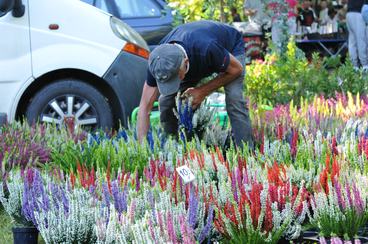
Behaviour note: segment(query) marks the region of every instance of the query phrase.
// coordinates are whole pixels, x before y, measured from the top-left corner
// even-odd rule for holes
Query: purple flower
[[[148,220],[149,228],[149,230],[152,238],[155,242],[156,244],[156,239],[153,228],[153,224],[151,218]]]
[[[45,210],[47,210],[50,208],[50,204],[48,194],[46,193],[44,183],[41,175],[39,171],[37,169],[36,172],[34,182],[35,188],[35,193],[42,197],[42,203]]]
[[[131,203],[130,208],[129,217],[131,222],[133,222],[135,215],[136,204],[136,200],[134,198]]]
[[[32,183],[28,180],[24,181],[24,188],[23,197],[22,212],[25,217],[28,221],[32,221],[35,226],[37,225],[35,218],[34,213],[39,211],[48,212],[50,208],[50,202],[49,197],[45,190],[42,178],[40,172],[34,169],[29,169],[34,171],[33,172],[34,177]],[[29,176],[30,175],[30,171],[28,171]]]
[[[165,231],[164,230],[163,217],[161,212],[159,210],[157,213],[159,227],[160,227],[161,232]]]
[[[354,205],[358,213],[358,214],[362,214],[364,211],[364,204],[361,197],[360,193],[356,186],[356,184],[353,184],[353,191],[355,204]]]
[[[64,187],[60,187],[61,197],[62,202],[64,209],[64,211],[65,213],[69,213],[69,201],[66,195],[66,191],[67,191]]]
[[[153,195],[151,191],[149,191],[148,194],[148,199],[152,209],[152,217],[155,223],[157,223],[157,221],[155,211],[155,206],[154,199]]]
[[[236,169],[236,175],[237,183],[239,187],[240,188],[242,184],[242,173],[239,168],[238,166]]]
[[[34,217],[34,211],[38,210],[34,204],[34,202],[28,186],[26,182],[24,182],[24,187],[22,205],[22,215],[24,216],[26,220],[32,222],[36,227],[36,221]]]
[[[48,148],[44,137],[41,137],[41,139],[34,138],[31,134],[25,132],[20,129],[15,130],[9,127],[1,131],[0,136],[0,148],[3,150],[0,150],[0,162],[5,163],[5,165],[1,165],[1,169],[9,170],[16,166],[20,166],[20,168],[24,169],[29,165],[33,165],[37,162],[42,163],[49,161],[50,149]],[[5,161],[3,161],[5,156],[7,157]],[[3,174],[6,172],[0,172]]]
[[[179,127],[184,129],[189,132],[192,132],[193,128],[192,120],[193,116],[194,115],[193,110],[189,104],[189,101],[186,99],[183,106],[183,103],[181,99],[179,99],[177,110],[178,112],[179,118],[178,123],[179,121]]]
[[[119,200],[120,200],[120,194],[118,184],[116,180],[112,182],[112,186],[111,189],[114,202],[115,209],[117,210],[120,215],[122,211],[121,208],[120,204],[121,204]]]
[[[140,189],[140,179],[138,170],[136,168],[136,175],[135,179],[136,185],[136,191],[138,192]]]
[[[188,222],[191,227],[194,228],[197,222],[197,216],[198,204],[198,200],[195,195],[193,188],[191,188],[189,200],[188,218]]]
[[[237,188],[235,174],[235,169],[232,173],[231,182],[232,189],[235,201],[238,203],[238,197]]]
[[[208,237],[209,234],[211,230],[213,221],[213,213],[214,211],[212,206],[210,206],[208,213],[207,222],[205,226],[203,228],[200,234],[198,239],[199,243],[202,243],[206,237]]]
[[[59,189],[57,185],[53,183],[50,183],[49,186],[49,190],[51,193],[51,198],[52,196],[53,203],[56,208],[59,208],[59,204],[61,201],[61,195]]]
[[[345,210],[346,206],[345,202],[342,195],[341,185],[339,183],[335,178],[334,180],[334,185],[337,196],[339,207],[343,210]]]
[[[347,195],[347,196],[349,203],[350,207],[353,207],[354,206],[353,203],[351,195],[350,185],[348,184],[346,184],[345,188]]]
[[[126,143],[128,141],[128,137],[126,131],[124,130],[120,130],[122,131],[119,131],[116,137],[118,140],[122,138],[123,138]]]
[[[151,130],[149,130],[147,134],[147,139],[151,152],[155,151],[154,150],[154,143],[153,134]]]
[[[103,199],[105,204],[108,209],[110,208],[110,194],[108,188],[107,183],[103,183],[102,185],[103,191],[102,189],[103,193]]]

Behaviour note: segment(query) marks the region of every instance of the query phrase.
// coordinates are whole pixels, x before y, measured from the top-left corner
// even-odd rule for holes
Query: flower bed
[[[87,135],[74,131],[37,126],[31,127],[15,124],[1,129],[0,141],[15,141],[8,145],[1,162],[3,179],[0,188],[0,201],[7,212],[19,224],[36,226],[46,243],[197,243],[217,242],[232,243],[277,243],[283,240],[308,241],[308,230],[313,230],[313,237],[328,242],[363,240],[368,222],[367,190],[368,176],[368,99],[364,97],[340,96],[336,99],[324,99],[317,96],[313,102],[304,102],[298,109],[292,104],[276,107],[273,111],[265,112],[255,108],[251,111],[256,141],[256,150],[237,150],[231,145],[226,151],[219,147],[209,147],[209,142],[186,138],[185,128],[195,129],[187,119],[182,140],[164,139],[159,131],[153,130],[145,143],[138,144],[133,130],[107,134],[103,132]],[[28,162],[12,160],[30,155],[19,149],[24,142],[13,140],[30,131],[35,131],[30,137],[22,136],[31,144],[42,146],[42,153],[33,155]],[[175,169],[183,165],[188,166],[195,176],[195,181],[186,184]],[[214,139],[213,130],[205,130],[206,137]]]

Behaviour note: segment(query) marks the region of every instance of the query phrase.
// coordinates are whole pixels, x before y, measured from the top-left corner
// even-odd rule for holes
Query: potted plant
[[[10,172],[6,179],[0,183],[0,201],[6,211],[14,222],[14,227],[12,228],[13,234],[14,244],[37,244],[38,240],[38,231],[31,221],[28,221],[25,217],[22,212],[23,198],[23,182],[22,177],[19,171],[15,172]]]
[[[320,192],[316,192],[311,202],[312,212],[309,216],[311,227],[318,230],[320,236],[304,238],[305,240],[314,241],[320,241],[320,243],[342,243],[342,240],[353,243],[366,243],[368,239],[364,237],[359,236],[360,232],[368,220],[366,212],[367,214],[366,196],[355,183],[349,183],[341,184],[338,180],[334,179],[332,184],[328,184],[328,187],[324,190]]]

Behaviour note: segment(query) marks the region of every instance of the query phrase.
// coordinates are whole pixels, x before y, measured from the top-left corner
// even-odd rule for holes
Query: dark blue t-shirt
[[[160,44],[169,43],[177,43],[184,47],[187,53],[189,60],[189,71],[185,76],[184,81],[193,82],[198,82],[202,79],[214,73],[218,73],[226,71],[230,60],[229,53],[235,56],[240,55],[245,53],[244,44],[241,33],[234,28],[228,25],[211,21],[199,21],[182,25],[176,28],[161,40]],[[149,70],[147,72],[147,84],[154,87],[157,86],[156,81]]]

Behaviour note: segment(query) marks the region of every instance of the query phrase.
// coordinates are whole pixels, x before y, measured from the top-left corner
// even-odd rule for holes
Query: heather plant
[[[249,186],[248,195],[241,185],[238,190],[233,186],[237,183],[233,183],[231,189],[237,191],[232,194],[228,193],[229,197],[225,205],[216,205],[217,217],[215,221],[216,229],[225,237],[227,242],[234,243],[277,243],[282,237],[286,237],[292,239],[300,237],[301,225],[304,221],[307,209],[307,205],[302,196],[302,190],[300,190],[297,196],[293,196],[292,191],[289,193],[282,188],[272,185],[257,183],[253,183]]]
[[[211,107],[207,100],[203,102],[199,107],[194,110],[192,108],[192,99],[191,97],[183,99],[180,92],[176,97],[176,109],[174,109],[174,113],[178,119],[180,140],[185,141],[190,140],[194,138],[197,140],[202,141],[205,145],[212,146],[218,146],[224,148],[226,141],[229,137],[229,131],[225,128],[219,125],[218,121],[214,119],[216,108]]]
[[[199,198],[192,189],[189,194],[188,205],[186,209],[185,200],[174,204],[171,200],[170,194],[168,190],[158,191],[158,187],[152,187],[146,184],[141,187],[140,194],[136,194],[134,190],[129,191],[123,201],[125,208],[121,212],[117,206],[116,201],[119,197],[114,188],[113,182],[111,196],[106,190],[104,196],[106,206],[110,203],[109,211],[101,211],[102,214],[97,221],[96,227],[98,239],[98,243],[124,243],[139,242],[148,243],[152,242],[163,243],[192,243],[196,240],[200,243],[209,238],[212,232],[212,225],[213,211],[211,207],[206,214],[203,202],[199,201]],[[131,203],[127,204],[128,200]]]
[[[36,127],[29,127],[26,125],[21,125],[16,123],[11,125],[5,126],[0,128],[0,173],[1,173],[0,177],[2,177],[9,171],[13,168],[20,167],[23,169],[27,166],[30,165],[44,164],[50,160],[50,149],[47,145],[47,141],[43,138],[46,132],[44,126]]]
[[[68,203],[67,207],[63,207],[61,202],[51,203],[48,212],[41,208],[34,213],[36,224],[39,231],[46,243],[92,243],[96,242],[97,238],[94,226],[96,222],[96,215],[99,211],[98,204],[93,198],[89,192],[82,189],[74,189],[66,192],[65,196]]]
[[[366,96],[354,96],[350,93],[346,94],[337,94],[335,99],[326,99],[316,95],[312,101],[308,101],[304,99],[300,99],[300,105],[298,106],[292,101],[287,105],[278,105],[271,111],[266,111],[262,113],[255,113],[256,109],[249,110],[252,112],[253,127],[256,130],[255,135],[258,140],[261,140],[262,133],[272,140],[282,138],[292,129],[299,129],[299,131],[305,130],[314,136],[319,131],[323,134],[332,133],[339,138],[344,131],[346,123],[350,120],[354,121],[359,119],[364,120],[368,114],[368,101]],[[353,130],[356,128],[350,128]]]
[[[97,237],[95,232],[94,225],[96,221],[96,212],[99,208],[99,204],[90,192],[82,188],[73,188],[71,184],[60,179],[58,184],[55,183],[53,178],[46,175],[41,175],[40,171],[33,169],[28,169],[23,184],[24,188],[22,206],[22,214],[27,220],[32,222],[36,226],[46,243],[92,243],[96,242]]]
[[[343,183],[337,178],[333,178],[332,182],[325,186],[323,191],[315,192],[311,201],[311,214],[309,216],[311,227],[318,229],[320,236],[327,238],[334,237],[339,237],[348,241],[358,237],[359,230],[366,225],[368,221],[366,213],[367,211],[367,198],[366,191],[359,187],[357,183],[351,183],[349,182]]]
[[[14,171],[9,172],[8,177],[7,175],[6,181],[2,181],[0,184],[0,201],[6,212],[11,217],[14,222],[16,226],[33,226],[32,222],[26,219],[22,212],[23,198],[23,190],[24,192],[23,183],[23,178],[18,171],[12,170]]]

